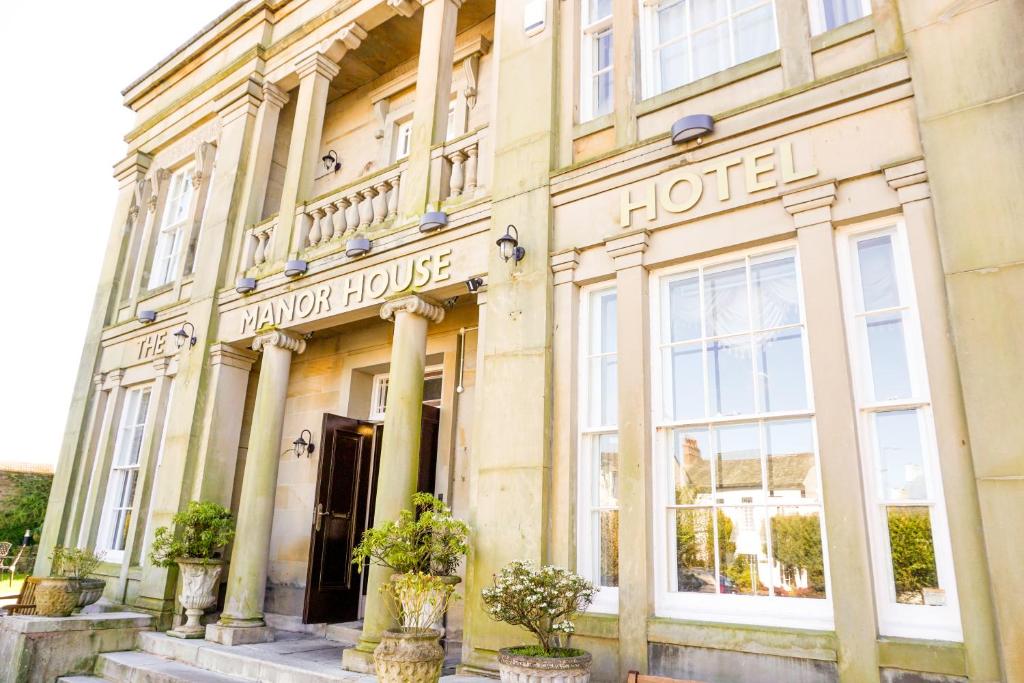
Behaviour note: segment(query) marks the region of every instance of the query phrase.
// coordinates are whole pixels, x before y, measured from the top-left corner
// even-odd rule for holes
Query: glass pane
[[[802,337],[802,330],[798,328],[791,328],[781,332],[755,337],[756,368],[759,405],[764,412],[795,410],[807,408],[807,398]]]
[[[695,275],[681,279],[672,281],[668,285],[670,328],[670,337],[669,341],[674,342],[697,339],[701,337],[699,281]]]
[[[606,587],[618,587],[618,544],[619,514],[618,510],[607,510],[598,512],[600,540],[600,576],[599,585]]]
[[[730,50],[727,23],[722,23],[713,27],[694,34],[692,38],[693,50],[693,76],[695,80],[717,72],[727,67],[730,60]]]
[[[678,87],[689,81],[689,67],[688,42],[685,38],[662,47],[659,51],[661,88],[662,92]]]
[[[822,0],[822,6],[825,23],[825,30],[830,30],[864,16],[861,0]]]
[[[674,489],[673,498],[676,505],[685,505],[708,502],[711,494],[711,459],[710,436],[707,429],[679,429],[672,432],[672,460],[671,464],[673,476],[670,482]]]
[[[117,510],[114,514],[110,547],[111,550],[123,550],[125,546],[125,542],[127,533],[127,517],[128,511],[124,510]]]
[[[619,467],[618,450],[618,436],[613,434],[606,434],[599,437],[597,442],[598,450],[598,507],[618,507],[618,471]]]
[[[594,336],[592,340],[591,353],[614,353],[617,348],[617,300],[614,292],[606,292],[597,296],[597,307],[595,311]]]
[[[870,311],[900,305],[891,234],[863,240],[857,243],[857,255],[859,266],[863,311]]]
[[[776,508],[771,518],[771,532],[773,563],[773,585],[775,595],[785,597],[826,598],[820,514],[815,507]]]
[[[762,490],[762,477],[759,436],[759,428],[755,423],[722,427],[716,430],[717,443],[716,458],[716,499],[721,503],[757,502],[761,500]],[[749,498],[748,502],[742,499]]]
[[[142,391],[135,415],[134,416],[134,421],[137,426],[142,426],[145,424],[148,414],[148,410],[150,399],[150,391],[147,389]]]
[[[721,592],[751,595],[767,595],[771,576],[771,564],[768,560],[764,520],[764,507],[726,507],[718,509],[720,578]]]
[[[875,428],[877,433],[879,478],[882,490],[881,495],[884,500],[919,500],[927,498],[927,488],[924,473],[924,461],[920,437],[917,410],[904,410],[879,413],[875,416]]]
[[[912,396],[903,327],[903,315],[898,312],[880,314],[866,318],[865,322],[871,367],[874,400],[892,400]]]
[[[612,11],[612,0],[589,0],[589,16],[588,18],[591,23],[610,15]]]
[[[423,400],[424,402],[435,401],[440,401],[442,394],[443,381],[441,377],[433,377],[424,380],[424,389]]]
[[[733,19],[735,44],[736,63],[741,63],[768,53],[776,49],[776,39],[772,4],[767,4],[737,16]]]
[[[675,538],[670,540],[670,547],[675,546],[675,573],[670,578],[670,590],[685,592],[715,593],[714,541],[711,509],[707,508],[670,510],[669,530],[674,527]]]
[[[728,14],[728,8],[725,0],[692,0],[691,10],[692,29],[697,30],[723,18]]]
[[[666,414],[671,419],[679,420],[705,416],[704,378],[702,360],[702,349],[701,342],[670,347],[664,351],[665,361],[672,373],[666,382]]]
[[[945,605],[945,592],[939,588],[936,566],[929,509],[924,507],[886,507],[895,596],[897,603],[921,605]]]
[[[609,113],[612,107],[612,71],[608,70],[595,77],[595,91],[594,116],[600,116]]]
[[[755,329],[768,329],[800,323],[800,314],[796,277],[795,258],[791,256],[751,263],[751,278],[753,314]]]
[[[671,3],[667,2],[662,3],[657,10],[658,43],[662,44],[674,38],[681,36],[685,30],[685,2],[680,1]]]
[[[818,478],[816,458],[814,452],[812,425],[809,419],[795,420],[773,421],[766,424],[765,430],[766,444],[766,459],[769,495],[780,502],[818,500]]]
[[[745,268],[743,264],[739,264],[728,269],[706,274],[704,283],[706,300],[707,336],[714,337],[749,330],[748,300]]]
[[[113,499],[113,507],[122,508],[127,508],[132,507],[138,475],[138,469],[132,469],[128,470],[118,470],[117,487]]]
[[[709,409],[713,415],[735,415],[752,413],[754,409],[754,396],[749,337],[744,336],[737,339],[709,342],[707,350],[708,364],[708,379],[711,404]]]
[[[611,66],[612,62],[612,32],[607,30],[596,35],[596,44],[594,70],[596,72]]]
[[[617,359],[615,355],[594,358],[590,360],[591,372],[591,383],[589,400],[591,405],[589,427],[615,426],[617,419],[618,397],[617,386]]]

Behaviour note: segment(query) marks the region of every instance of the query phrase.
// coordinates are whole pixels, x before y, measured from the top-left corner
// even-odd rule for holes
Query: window
[[[955,583],[930,404],[930,393],[923,364],[923,349],[912,282],[912,272],[902,224],[889,223],[852,231],[840,245],[851,361],[854,374],[872,549],[880,627],[882,635],[953,640],[962,640]]]
[[[810,10],[811,32],[815,35],[829,31],[870,14],[871,10],[870,0],[810,0]]]
[[[613,80],[612,67],[613,63],[612,40],[612,0],[582,0],[581,77],[581,120],[586,121],[611,112],[613,101]]]
[[[175,172],[170,179],[167,197],[165,202],[147,288],[152,289],[172,281],[177,273],[182,243],[190,216],[189,212],[193,193],[193,186],[192,182],[193,168],[190,166]]]
[[[125,397],[101,519],[98,548],[108,551],[107,556],[108,561],[118,561],[126,546],[127,536],[133,511],[135,490],[138,479],[140,454],[149,408],[151,392],[149,387],[130,390]]]
[[[412,126],[412,119],[399,124],[398,123],[396,139],[395,162],[408,157],[410,151],[410,147]]]
[[[618,394],[617,385],[617,332],[616,319],[617,299],[615,289],[604,287],[584,291],[581,320],[580,419],[578,506],[578,571],[598,585],[599,590],[590,611],[616,613],[618,606],[618,528],[619,518],[618,485],[619,465],[617,427]]]
[[[385,373],[375,375],[372,382],[371,403],[370,413],[368,419],[374,421],[384,421],[389,384],[389,375]],[[424,376],[423,404],[439,407],[441,403],[443,380],[441,366],[426,368]]]
[[[644,45],[644,89],[647,98],[773,51],[778,45],[773,0],[653,0],[642,5],[642,25]]]
[[[662,616],[823,629],[832,628],[815,428],[797,254],[789,249],[770,253],[753,253],[710,261],[652,276],[654,343],[652,383],[656,434],[654,474],[656,553],[656,610]]]

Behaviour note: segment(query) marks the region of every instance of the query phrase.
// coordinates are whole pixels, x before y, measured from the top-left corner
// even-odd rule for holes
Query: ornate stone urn
[[[383,632],[381,642],[374,651],[374,659],[377,675],[381,683],[435,683],[439,680],[445,653],[439,643],[440,633],[433,629],[400,629]]]
[[[498,656],[500,678],[503,683],[565,683],[589,683],[592,663],[591,653],[585,653],[579,656],[558,658],[536,657],[516,654],[507,648],[502,648]]]
[[[81,593],[80,579],[64,577],[49,577],[42,579],[37,583],[35,593],[36,615],[46,617],[67,617],[75,610],[78,605]]]
[[[98,601],[102,595],[106,585],[106,581],[102,579],[90,578],[80,579],[80,596],[76,608],[81,609]]]
[[[182,586],[178,601],[185,608],[186,620],[183,624],[167,632],[169,636],[181,638],[201,638],[205,636],[205,627],[199,621],[206,609],[216,604],[216,591],[222,571],[224,562],[218,559],[203,559],[177,558],[176,562],[181,574]]]

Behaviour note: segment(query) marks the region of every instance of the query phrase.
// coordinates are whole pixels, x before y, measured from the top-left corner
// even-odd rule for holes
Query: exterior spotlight
[[[714,131],[714,121],[712,116],[704,114],[695,114],[686,116],[674,122],[671,128],[671,138],[673,143],[676,144],[699,138]]]
[[[338,172],[341,168],[341,163],[336,152],[332,150],[322,157],[322,161],[325,169],[328,172]]]
[[[137,321],[142,324],[147,325],[152,323],[156,321],[157,316],[157,312],[154,310],[140,310],[137,314]]]
[[[294,451],[297,458],[301,458],[304,454],[308,459],[315,450],[315,445],[312,441],[312,436],[310,430],[304,429],[293,443]],[[303,437],[308,435],[308,439]]]
[[[235,291],[241,294],[248,294],[255,290],[257,285],[257,280],[254,278],[242,277],[237,280],[236,283]]]
[[[483,284],[483,278],[479,277],[475,277],[467,280],[465,282],[467,288],[470,293],[477,293]]]
[[[431,211],[424,214],[421,219],[419,225],[420,232],[429,232],[440,229],[448,225],[448,217],[446,213],[441,211]]]
[[[518,229],[513,225],[508,225],[506,231],[506,233],[496,241],[499,251],[500,256],[507,262],[512,258],[516,264],[525,257],[525,248],[519,246],[518,237]]]
[[[185,321],[180,329],[173,333],[178,348],[181,349],[187,341],[190,348],[196,344],[195,329],[192,323]],[[185,330],[187,326],[188,331]]]
[[[346,244],[346,256],[351,257],[358,257],[367,254],[371,249],[372,244],[370,240],[365,237],[357,236],[349,239]]]
[[[308,263],[304,260],[288,260],[285,266],[284,274],[289,277],[295,277],[306,273],[308,269]]]

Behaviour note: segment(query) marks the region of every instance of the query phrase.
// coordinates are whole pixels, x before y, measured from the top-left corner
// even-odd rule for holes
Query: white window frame
[[[373,376],[372,381],[371,399],[368,420],[382,422],[385,416],[389,382],[389,373],[378,373]],[[434,365],[424,368],[424,380],[441,378],[443,384],[443,365]],[[435,402],[424,402],[432,404]]]
[[[901,216],[870,221],[844,229],[836,240],[857,412],[857,424],[860,435],[860,456],[864,482],[879,630],[882,636],[918,638],[963,642],[956,581],[927,372],[924,363],[924,348],[905,222]],[[928,507],[931,511],[930,519],[938,582],[946,594],[946,605],[913,605],[897,603],[890,557],[888,522],[876,470],[876,414],[899,410],[916,410],[925,470],[927,498],[898,505]],[[893,308],[904,313],[903,330],[912,395],[904,399],[875,401],[871,396],[870,359],[865,328],[859,324],[862,294],[858,274],[856,241],[891,234],[900,306]]]
[[[670,575],[675,566],[666,541],[669,531],[666,509],[676,505],[667,499],[664,487],[656,485],[651,493],[653,509],[655,604],[655,616],[689,620],[696,619],[714,622],[816,630],[834,630],[833,599],[827,533],[825,522],[826,506],[822,491],[816,413],[807,340],[809,333],[801,272],[801,257],[794,240],[768,246],[741,250],[654,270],[650,274],[651,376],[652,436],[654,447],[652,482],[670,481],[674,476],[667,465],[672,430],[678,428],[747,424],[760,426],[770,422],[788,418],[810,420],[812,441],[816,459],[818,502],[801,505],[767,499],[756,506],[766,510],[770,506],[815,508],[819,514],[826,598],[817,598],[676,592],[669,591]],[[702,339],[706,339],[703,297],[703,269],[736,261],[762,257],[787,252],[793,253],[803,336],[803,356],[807,403],[806,409],[791,411],[756,412],[741,416],[711,416],[680,420],[664,419],[662,326],[668,315],[668,303],[662,293],[662,283],[676,275],[697,271],[701,273],[701,315]],[[771,554],[770,527],[766,527],[765,534],[769,559]],[[707,393],[711,387],[705,378],[705,405],[709,405]],[[710,508],[716,512],[720,506],[716,504]],[[719,559],[716,551],[716,570]]]
[[[688,0],[637,0],[640,4],[640,27],[642,46],[641,66],[644,98],[649,98],[667,91],[662,85],[661,67],[658,52],[664,46],[658,35],[658,11],[660,6],[686,2],[686,29],[682,35],[672,40],[671,44],[685,39],[688,43],[688,58],[687,63],[689,72],[681,83],[674,85],[673,89],[712,75],[708,73],[695,79],[693,53],[692,7]],[[713,26],[727,25],[729,45],[729,62],[722,70],[730,68],[739,64],[736,54],[736,39],[733,24],[736,17],[749,13],[767,5],[772,6],[775,48],[764,54],[779,50],[778,13],[775,0],[761,0],[750,6],[738,11],[732,11],[732,0],[726,0],[729,9],[722,19],[702,27],[697,33],[707,31]]]
[[[576,572],[598,584],[600,568],[600,528],[592,522],[594,514],[604,509],[594,503],[598,500],[598,493],[595,489],[598,473],[594,468],[594,455],[602,435],[618,435],[617,425],[589,425],[591,388],[590,361],[599,356],[613,355],[609,353],[591,353],[590,342],[590,326],[593,313],[592,303],[598,295],[615,292],[617,310],[619,303],[615,282],[603,282],[580,288],[578,372],[579,388],[577,411],[578,436],[577,441],[577,523]],[[619,598],[619,587],[600,586],[587,612],[611,614],[618,614]],[[619,352],[616,344],[616,357]]]
[[[824,0],[808,0],[809,6],[809,13],[811,32],[812,35],[818,35],[833,30],[847,24],[839,24],[830,28],[827,26],[824,8]],[[845,23],[850,23],[864,17],[871,15],[872,11],[870,0],[860,0],[862,16]]]
[[[118,563],[123,560],[125,548],[115,548],[116,543],[113,537],[118,511],[126,511],[125,526],[130,526],[130,516],[136,512],[135,508],[136,490],[139,484],[141,453],[146,436],[146,429],[150,411],[153,409],[153,385],[145,385],[128,390],[123,400],[117,435],[107,481],[96,546],[98,550],[105,551],[105,561]],[[131,499],[128,506],[118,505],[114,498],[117,493],[113,488],[120,471],[126,478],[135,477]],[[136,442],[137,435],[140,450],[134,453],[129,453],[124,450]],[[140,409],[144,395],[149,397],[146,400],[146,412],[141,414]]]
[[[181,259],[186,247],[184,243],[188,225],[193,218],[189,209],[193,201],[195,190],[192,184],[195,167],[194,163],[190,163],[173,172],[167,183],[168,195],[164,203],[149,275],[147,289],[154,289],[172,282],[176,279]],[[172,223],[171,218],[184,199],[185,211],[183,219]],[[182,189],[179,193],[173,194],[177,188]]]
[[[408,157],[411,149],[411,141],[412,117],[407,120],[396,123],[395,146],[394,160],[396,163]]]
[[[580,123],[614,111],[614,92],[612,92],[608,112],[597,113],[595,80],[603,73],[610,73],[614,91],[614,36],[611,12],[607,16],[591,20],[589,16],[590,8],[590,0],[580,0]],[[594,69],[597,52],[598,38],[607,32],[611,37],[613,48],[613,56],[608,67],[601,69]]]

